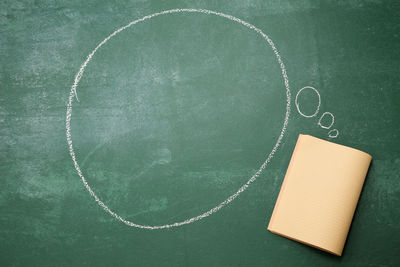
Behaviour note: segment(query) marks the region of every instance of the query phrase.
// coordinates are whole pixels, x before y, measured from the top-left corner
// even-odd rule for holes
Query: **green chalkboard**
[[[395,1],[152,1],[62,1],[1,1],[0,6],[0,266],[364,266],[398,266],[400,262],[400,175],[400,89],[400,5]],[[373,159],[342,257],[334,256],[270,233],[266,229],[299,132],[360,149],[372,155]]]

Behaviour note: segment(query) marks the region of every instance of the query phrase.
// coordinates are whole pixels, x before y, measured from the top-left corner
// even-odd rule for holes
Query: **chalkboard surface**
[[[314,266],[395,266],[400,264],[400,135],[400,67],[400,5],[395,1],[179,1],[70,1],[66,3],[47,1],[1,1],[0,9],[0,266]],[[272,234],[266,229],[299,132],[360,149],[372,155],[373,159],[342,257],[337,257]]]

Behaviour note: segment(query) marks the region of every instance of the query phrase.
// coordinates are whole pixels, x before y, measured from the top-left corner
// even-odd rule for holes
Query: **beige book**
[[[360,194],[372,157],[367,153],[348,147],[330,142],[307,135],[299,135],[298,139],[272,215],[267,229],[274,233],[314,247],[336,255],[341,256]]]

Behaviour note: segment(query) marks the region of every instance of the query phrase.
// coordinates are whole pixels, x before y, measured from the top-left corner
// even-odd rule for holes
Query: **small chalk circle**
[[[335,138],[339,135],[339,131],[337,129],[333,129],[328,132],[328,137],[331,138]]]
[[[334,115],[332,113],[328,112],[324,112],[321,116],[318,121],[318,125],[322,128],[327,129],[329,129],[333,126],[334,122]],[[327,115],[331,117],[331,123],[327,126],[323,125],[321,122],[324,116],[328,116]]]

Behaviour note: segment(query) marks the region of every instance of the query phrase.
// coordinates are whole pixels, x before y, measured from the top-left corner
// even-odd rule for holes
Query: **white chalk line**
[[[337,129],[333,129],[328,132],[328,137],[332,138],[336,138],[339,134],[339,131]]]
[[[309,86],[305,86],[298,91],[296,95],[295,102],[296,107],[299,114],[307,118],[309,118],[313,117],[317,115],[319,111],[321,103],[321,97],[318,91],[313,87]],[[305,114],[301,112],[298,101],[298,97],[303,90],[305,90],[306,89],[311,89],[317,94],[318,98],[318,105],[316,111],[311,115],[305,115]],[[329,112],[324,112],[319,119],[317,123],[320,127],[325,129],[329,129],[333,126],[335,119],[333,114]],[[331,138],[335,138],[339,135],[339,131],[337,129],[333,129],[328,132],[328,137]],[[327,115],[331,116],[331,121],[330,125],[326,126],[321,123],[324,116],[325,116]]]
[[[302,88],[297,92],[295,99],[295,103],[298,113],[304,117],[309,118],[311,118],[317,115],[319,111],[321,103],[321,98],[319,93],[314,87],[308,86],[306,86]],[[298,97],[303,90],[305,90],[306,89],[310,89],[314,91],[317,94],[318,98],[318,104],[317,108],[313,114],[311,115],[307,115],[301,112],[298,102]]]
[[[328,112],[324,112],[319,119],[317,124],[322,128],[326,129],[330,129],[333,126],[334,122],[334,115],[332,113]],[[325,116],[327,115],[331,116],[331,122],[329,126],[322,125],[321,120],[322,122],[323,117]]]
[[[90,194],[101,207],[112,216],[129,226],[145,229],[162,229],[180,226],[194,222],[204,218],[218,211],[239,196],[239,194],[246,190],[250,184],[254,182],[264,169],[273,157],[279,146],[286,130],[289,119],[291,103],[291,96],[288,77],[285,66],[278,51],[273,42],[268,36],[255,26],[238,18],[222,13],[214,11],[202,9],[171,9],[145,16],[141,19],[135,20],[115,31],[102,41],[96,47],[88,56],[80,68],[75,77],[74,82],[71,88],[68,101],[66,115],[66,135],[70,153],[74,166],[84,185]],[[213,208],[197,216],[176,223],[161,225],[143,225],[134,223],[123,218],[111,209],[98,198],[87,182],[80,168],[73,148],[71,132],[71,125],[72,107],[74,96],[79,103],[77,92],[77,87],[86,67],[98,49],[114,36],[120,32],[136,24],[160,15],[170,14],[179,12],[198,13],[210,14],[226,18],[239,23],[253,30],[262,36],[266,40],[273,51],[280,66],[283,79],[286,90],[286,112],[282,128],[279,136],[272,150],[269,154],[264,162],[255,174],[233,194],[225,200]]]

